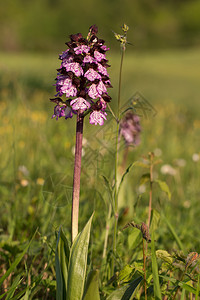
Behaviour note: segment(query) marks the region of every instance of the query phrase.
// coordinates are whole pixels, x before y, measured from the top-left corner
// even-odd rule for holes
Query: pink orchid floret
[[[106,58],[105,54],[103,54],[97,51],[94,51],[94,57],[98,62],[102,62],[101,61],[106,59]]]
[[[98,72],[106,76],[108,76],[108,73],[106,67],[102,66],[99,62],[98,64],[98,67],[97,68]]]
[[[79,54],[88,53],[90,51],[90,47],[86,45],[80,45],[82,46],[77,46],[79,47],[74,48],[74,52],[78,55]]]
[[[95,125],[99,124],[101,126],[104,124],[104,120],[106,120],[106,117],[107,113],[106,112],[94,110],[90,115],[90,124],[95,124]]]
[[[97,87],[97,92],[98,90],[99,95],[103,95],[102,94],[107,92],[107,90],[105,86],[102,81],[100,81]]]
[[[70,102],[70,106],[71,105],[73,110],[75,110],[75,111],[80,109],[80,110],[84,111],[91,107],[90,103],[83,98],[81,97],[79,97],[75,99]]]
[[[53,119],[55,116],[57,121],[59,119],[57,118],[64,117],[66,118],[64,119],[71,118],[72,118],[73,114],[72,113],[72,109],[69,107],[65,105],[56,105],[54,109],[54,113],[52,117]]]
[[[91,99],[96,99],[100,96],[98,91],[97,90],[97,85],[96,84],[92,84],[89,88],[88,93],[89,97],[93,98]]]
[[[97,79],[101,79],[101,77],[99,73],[94,70],[95,69],[90,68],[85,74],[84,76],[90,81],[93,81]]]
[[[90,63],[90,64],[96,61],[94,59],[92,56],[88,55],[86,55],[83,60],[83,63]]]
[[[83,75],[83,70],[79,63],[75,62],[71,63],[66,64],[65,69],[66,67],[66,72],[72,71],[78,78],[79,76]]]

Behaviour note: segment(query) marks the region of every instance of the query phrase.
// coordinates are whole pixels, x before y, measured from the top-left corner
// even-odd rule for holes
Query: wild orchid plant
[[[81,33],[70,36],[70,41],[65,44],[69,47],[60,56],[61,63],[56,80],[56,89],[57,93],[54,98],[50,100],[56,104],[52,118],[58,119],[62,117],[68,119],[76,115],[77,119],[74,171],[72,206],[72,232],[71,237],[72,243],[71,248],[61,228],[59,231],[56,249],[56,265],[57,299],[61,300],[64,299],[82,299],[84,293],[84,299],[87,299],[87,284],[84,292],[87,261],[87,256],[92,216],[89,220],[82,232],[78,235],[78,225],[79,203],[80,186],[81,164],[82,149],[83,127],[84,118],[89,114],[89,120],[90,124],[103,125],[107,115],[106,110],[107,104],[111,99],[106,89],[111,87],[109,76],[107,69],[109,66],[106,57],[106,52],[110,49],[105,45],[105,41],[97,37],[98,27],[94,25],[90,27],[86,40]],[[92,275],[94,279],[97,275],[95,272]],[[62,95],[65,99],[61,99]]]
[[[107,104],[111,99],[106,89],[111,87],[109,76],[107,69],[109,66],[106,57],[106,52],[110,49],[105,45],[105,41],[97,37],[98,27],[94,25],[90,27],[88,35],[86,39],[80,33],[70,36],[70,41],[65,44],[69,47],[60,55],[61,65],[58,71],[56,82],[56,98],[51,99],[51,101],[56,103],[53,116],[51,117],[57,119],[63,117],[66,119],[72,118],[75,114],[77,117],[76,140],[75,153],[74,176],[73,189],[72,212],[72,242],[73,242],[78,233],[79,196],[80,190],[81,161],[82,149],[83,125],[84,117],[88,114],[90,114],[89,120],[90,124],[103,125],[107,115],[106,110]],[[61,99],[64,94],[65,100]]]

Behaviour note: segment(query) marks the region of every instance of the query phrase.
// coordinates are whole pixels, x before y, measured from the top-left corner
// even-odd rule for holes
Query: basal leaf
[[[90,234],[91,224],[93,216],[92,214],[88,222],[82,231],[75,239],[73,243],[70,251],[70,255],[68,271],[68,280],[67,291],[66,300],[80,300],[82,299],[85,281],[86,270],[87,264],[87,259],[88,249]]]
[[[92,270],[89,274],[87,280],[84,295],[83,300],[100,300],[99,287],[99,271],[97,270]]]
[[[56,249],[55,255],[56,269],[56,281],[57,285],[56,294],[56,298],[57,300],[61,300],[65,298],[67,287],[68,272],[67,270],[69,258],[69,254],[70,252],[68,242],[61,228],[60,227],[58,234]]]

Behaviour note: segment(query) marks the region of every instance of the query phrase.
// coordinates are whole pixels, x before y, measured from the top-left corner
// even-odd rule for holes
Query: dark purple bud
[[[101,96],[105,102],[110,102],[112,98],[107,94],[105,93],[101,95]]]
[[[91,35],[96,35],[98,32],[98,27],[96,25],[92,25],[89,29],[89,30],[91,33]]]
[[[78,34],[74,34],[70,35],[70,37],[71,41],[76,42],[77,42],[84,37],[82,35],[81,33],[76,33]]]

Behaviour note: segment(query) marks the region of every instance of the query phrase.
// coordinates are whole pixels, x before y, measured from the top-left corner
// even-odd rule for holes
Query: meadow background
[[[29,299],[55,299],[55,269],[54,265],[55,233],[61,224],[66,234],[70,238],[71,200],[73,173],[73,149],[75,141],[75,120],[52,120],[53,106],[49,99],[55,95],[54,81],[59,64],[58,55],[66,49],[65,44],[70,34],[80,32],[85,36],[90,26],[95,23],[99,28],[99,36],[105,40],[110,49],[108,56],[111,67],[109,71],[113,88],[110,92],[112,98],[111,107],[116,110],[120,56],[120,48],[111,31],[120,32],[120,27],[124,22],[129,25],[128,39],[132,45],[127,47],[123,68],[122,89],[122,101],[125,105],[132,96],[139,93],[153,108],[146,114],[140,112],[142,131],[140,145],[131,151],[124,167],[123,160],[123,148],[120,153],[121,170],[136,160],[143,161],[151,151],[160,162],[154,167],[154,176],[168,184],[171,195],[171,199],[155,185],[153,193],[153,206],[156,226],[157,248],[169,251],[181,249],[187,253],[193,251],[200,252],[199,216],[200,212],[199,200],[200,196],[199,184],[200,180],[200,101],[200,1],[194,1],[111,1],[78,1],[74,2],[45,0],[41,1],[9,0],[0,3],[0,139],[0,213],[0,253],[1,275],[5,273],[11,264],[27,244],[38,227],[37,237],[23,260],[2,285],[2,293],[18,279],[19,286],[18,292],[29,286]],[[97,268],[101,265],[106,220],[108,212],[109,201],[102,175],[112,178],[114,169],[112,146],[112,133],[108,124],[102,129],[90,125],[86,119],[84,131],[85,141],[81,183],[80,228],[85,224],[91,214],[95,210],[91,240],[90,259]],[[120,210],[119,231],[128,221],[145,222],[147,218],[148,188],[141,179],[147,170],[135,167],[130,173],[120,196]],[[118,261],[120,269],[125,263],[134,261],[139,241],[131,237],[131,230],[126,233],[119,232],[118,253],[123,259]],[[108,138],[109,145],[103,151],[101,140],[97,139],[98,134]],[[178,243],[174,233],[178,236]]]

